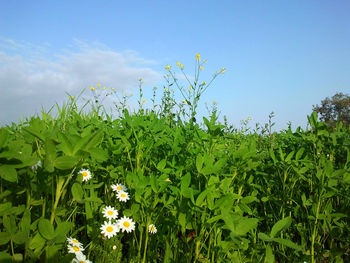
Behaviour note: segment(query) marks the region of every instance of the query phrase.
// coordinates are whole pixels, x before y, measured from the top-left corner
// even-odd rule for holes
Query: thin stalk
[[[316,214],[314,226],[312,237],[311,255],[312,259],[312,263],[316,263],[315,259],[315,255],[313,254],[315,254],[314,249],[315,240],[317,232],[317,223],[319,214],[320,206],[320,200],[319,198],[316,212]]]
[[[146,236],[144,250],[143,258],[142,263],[145,263],[146,261],[146,257],[148,242],[148,236],[147,225],[146,228]]]

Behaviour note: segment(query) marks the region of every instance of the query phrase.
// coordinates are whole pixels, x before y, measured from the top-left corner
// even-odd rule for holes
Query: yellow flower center
[[[88,173],[84,171],[82,174],[84,178],[85,177],[88,176]]]
[[[86,263],[86,261],[78,261],[81,263]]]
[[[113,227],[111,226],[109,226],[106,228],[107,232],[112,232],[113,231]]]
[[[75,243],[79,243],[78,240],[73,239],[72,242]]]
[[[152,225],[151,230],[152,231],[156,230],[155,229]]]
[[[124,198],[127,196],[125,194],[121,194],[121,197]]]
[[[130,227],[130,223],[127,221],[126,220],[123,224],[123,226],[127,228]]]
[[[113,215],[113,211],[110,210],[106,213],[108,213],[108,215]]]
[[[79,247],[75,246],[73,246],[73,250],[77,252],[79,252],[80,251]]]
[[[121,186],[117,186],[117,190],[122,190],[122,187]]]

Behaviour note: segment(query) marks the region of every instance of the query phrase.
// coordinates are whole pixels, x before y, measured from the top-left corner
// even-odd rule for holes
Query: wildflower
[[[146,101],[144,98],[142,102],[145,103]]]
[[[157,233],[157,229],[154,224],[150,224],[148,230],[149,232],[153,234]]]
[[[127,190],[127,189],[124,185],[120,184],[112,184],[111,186],[113,191],[118,191],[116,192],[122,191],[126,192]]]
[[[96,85],[99,87],[102,85],[99,83]]]
[[[200,66],[200,70],[203,70],[203,66]]]
[[[81,169],[83,170],[80,170],[79,174],[82,174],[83,178],[82,180],[84,181],[82,182],[90,180],[92,176],[90,171],[85,169]]]
[[[109,239],[114,236],[119,232],[119,228],[116,224],[112,224],[111,221],[107,222],[106,220],[103,225],[100,227],[101,231],[101,234],[108,238]]]
[[[107,87],[104,87],[104,90],[107,90]]]
[[[92,263],[92,261],[86,259],[86,256],[82,253],[77,253],[76,256],[77,257],[73,259],[72,262],[77,263]]]
[[[191,91],[193,88],[192,84],[189,88]]]
[[[115,91],[115,89],[113,88],[110,89],[113,91]]]
[[[181,64],[178,62],[176,62],[176,65],[180,67],[181,67]]]
[[[117,199],[122,202],[125,202],[130,199],[128,193],[123,191],[119,191],[118,193],[117,191]]]
[[[166,93],[168,91],[165,87],[164,90]]]
[[[250,116],[246,119],[251,120],[252,120],[252,118]]]
[[[182,102],[185,104],[187,104],[187,100],[186,99]]]
[[[170,182],[172,181],[168,178],[166,178],[165,180],[166,182]]]
[[[202,86],[206,85],[206,83],[204,80],[201,85],[204,85]]]
[[[222,74],[224,74],[226,70],[226,68],[222,68],[221,71]]]
[[[171,66],[168,65],[164,68],[166,68],[166,70],[170,71]]]
[[[75,245],[69,245],[67,246],[68,250],[68,253],[72,253],[76,254],[80,252],[84,251],[84,247],[83,249],[81,246]]]
[[[114,208],[110,206],[108,206],[104,208],[102,212],[103,212],[103,216],[108,219],[110,220],[115,219],[118,217],[118,211]]]
[[[142,78],[139,78],[140,83],[142,80]]]
[[[197,53],[196,55],[196,59],[199,63],[200,59],[200,53]]]
[[[42,165],[41,160],[39,160],[36,164],[31,167],[33,172],[37,170],[39,166],[40,168]]]
[[[77,239],[70,237],[66,239],[68,240],[67,241],[70,245],[74,246],[78,246],[82,248],[83,246],[84,245],[77,240]]]
[[[115,245],[113,245],[112,249],[115,250],[117,249],[117,246]]]
[[[124,233],[125,231],[129,233],[130,232],[134,230],[135,230],[135,224],[132,219],[129,218],[124,216],[123,218],[119,219],[117,223],[121,231],[122,230]]]
[[[91,89],[92,91],[96,89],[94,87],[90,87],[90,91]]]

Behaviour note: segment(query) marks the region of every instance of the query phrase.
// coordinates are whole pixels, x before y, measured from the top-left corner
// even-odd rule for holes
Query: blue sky
[[[146,99],[151,97],[153,86],[162,87],[165,83],[162,77],[167,72],[164,68],[168,64],[176,68],[176,62],[180,61],[189,75],[193,75],[196,52],[200,53],[202,58],[208,60],[204,67],[201,80],[209,81],[214,71],[226,67],[226,73],[218,77],[201,99],[200,114],[207,115],[204,104],[216,100],[222,116],[226,115],[229,121],[237,127],[241,120],[252,117],[251,126],[256,122],[263,124],[268,121],[268,116],[271,111],[275,112],[276,129],[287,128],[287,122],[291,121],[294,128],[298,126],[306,127],[307,115],[311,113],[312,105],[319,104],[321,100],[338,92],[350,94],[350,2],[346,0],[332,1],[308,1],[302,0],[280,1],[139,1],[2,1],[0,12],[0,92],[0,124],[18,120],[21,116],[40,111],[41,107],[48,108],[56,102],[61,103],[66,97],[65,91],[75,95],[82,89],[98,83],[137,94],[138,78],[143,77]]]

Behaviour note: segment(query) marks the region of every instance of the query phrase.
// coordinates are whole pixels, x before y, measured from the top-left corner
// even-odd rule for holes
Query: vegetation
[[[341,93],[337,93],[331,98],[328,97],[321,101],[321,106],[315,105],[317,106],[313,106],[313,110],[319,113],[320,115],[320,119],[334,127],[338,121],[342,122],[346,125],[350,125],[350,96],[346,94]]]
[[[125,105],[128,96],[124,94],[116,106],[121,115],[114,120],[104,111],[99,99],[99,91],[107,92],[100,87],[91,89],[95,97],[92,111],[86,112],[76,106],[78,99],[71,96],[55,118],[44,111],[41,117],[34,116],[24,122],[0,128],[0,262],[72,262],[85,258],[95,262],[330,262],[345,262],[350,255],[349,239],[350,235],[349,213],[350,207],[350,136],[349,127],[339,122],[334,129],[318,121],[316,111],[309,116],[310,129],[293,131],[289,128],[278,133],[271,131],[272,121],[253,132],[248,129],[236,129],[218,122],[216,107],[200,126],[195,119],[196,106],[206,84],[198,81],[199,73],[203,66],[197,54],[198,75],[188,89],[183,89],[184,101],[176,104],[171,88],[177,80],[169,73],[160,106],[154,101],[152,109],[144,109],[141,84],[140,88],[139,109],[130,114]],[[120,196],[118,185],[130,199]],[[74,249],[74,238],[80,244],[75,247],[81,254]],[[119,217],[112,215],[116,209]],[[121,224],[127,219],[129,224]]]

